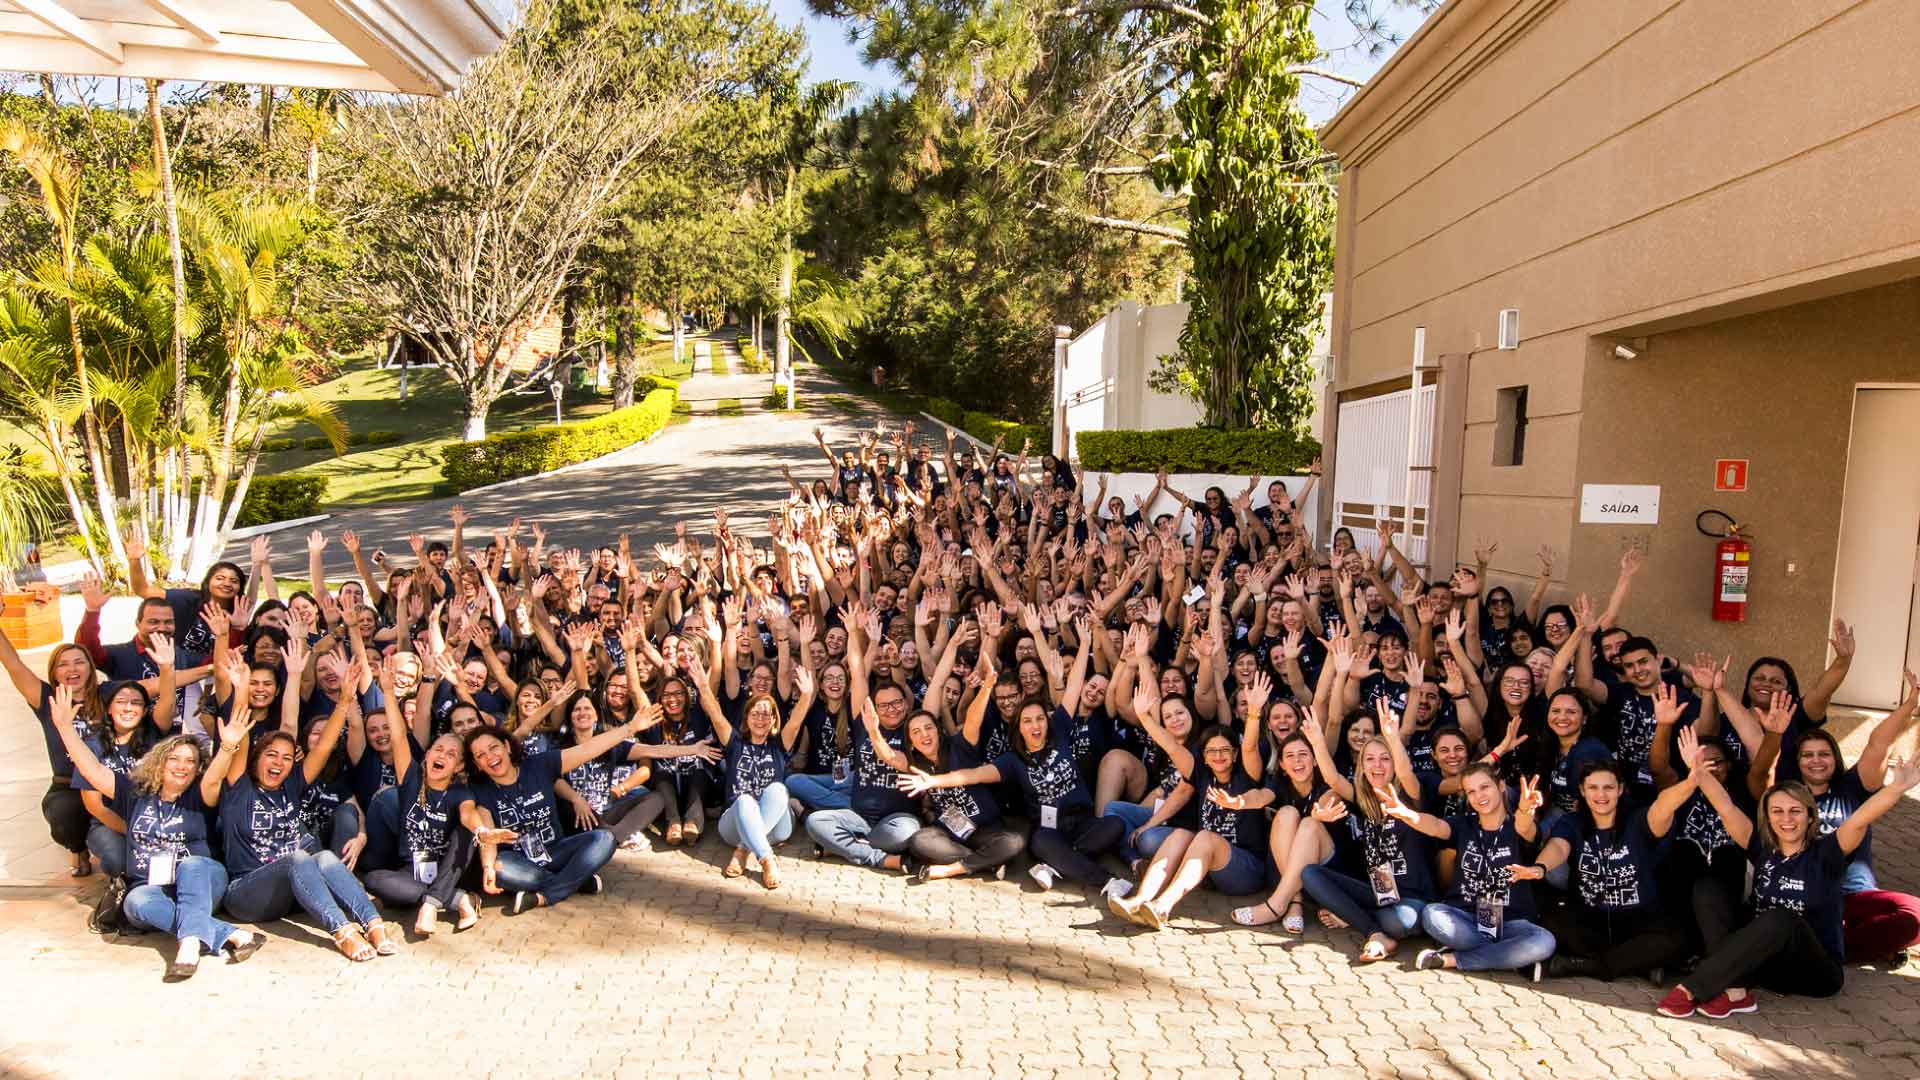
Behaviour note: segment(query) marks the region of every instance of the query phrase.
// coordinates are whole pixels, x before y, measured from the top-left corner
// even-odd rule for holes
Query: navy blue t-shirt
[[[53,688],[42,680],[40,706],[34,711],[41,727],[53,778],[70,782],[76,773],[61,737],[52,720]],[[83,741],[96,731],[85,715],[75,716],[74,726]],[[85,711],[90,712],[102,711],[97,704]],[[76,693],[76,700],[84,696]]]
[[[1199,767],[1200,775],[1193,780],[1194,793],[1191,805],[1195,807],[1200,830],[1212,832],[1236,846],[1259,854],[1266,852],[1268,831],[1263,809],[1234,810],[1217,805],[1205,797],[1208,791],[1218,787],[1230,795],[1240,795],[1259,789],[1262,785],[1242,770],[1236,746],[1236,757],[1229,780],[1222,782],[1204,764]]]
[[[198,589],[166,589],[164,595],[165,601],[173,611],[175,628],[175,645],[182,653],[209,656],[214,652],[215,639],[212,631],[200,618],[203,601]]]
[[[1754,868],[1752,899],[1754,913],[1782,908],[1804,917],[1837,965],[1844,962],[1841,883],[1847,860],[1834,833],[1824,834],[1791,858],[1763,846],[1757,825],[1748,844],[1747,856]]]
[[[450,784],[443,790],[437,791],[425,785],[422,765],[416,760],[410,764],[407,775],[399,786],[399,799],[401,811],[401,852],[404,861],[410,863],[415,854],[420,854],[437,861],[451,845],[454,833],[459,824],[459,807],[473,798],[471,792],[460,784]]]
[[[870,823],[877,823],[889,815],[914,812],[913,800],[897,789],[896,782],[899,773],[879,758],[872,745],[864,723],[851,726],[852,746],[851,762],[853,778],[850,806]],[[882,727],[881,736],[894,751],[904,753],[906,742],[906,725],[902,724],[890,730]]]
[[[303,769],[296,765],[290,769],[280,785],[273,790],[260,790],[251,774],[227,784],[222,795],[218,815],[222,832],[224,862],[233,880],[296,851],[316,846],[301,825],[302,793],[307,786]]]
[[[1578,796],[1578,782],[1581,769],[1588,763],[1610,760],[1612,755],[1603,742],[1590,736],[1582,736],[1566,753],[1560,756],[1548,774],[1546,795],[1548,808],[1571,814],[1576,808]]]
[[[1822,834],[1830,834],[1863,805],[1871,796],[1860,779],[1856,765],[1833,777],[1826,792],[1814,797]],[[1849,862],[1871,866],[1871,830],[1869,827],[1849,858]]]
[[[1043,818],[1042,806],[1055,808],[1059,819],[1092,813],[1093,805],[1092,796],[1081,779],[1073,757],[1067,731],[1055,725],[1050,725],[1046,745],[1028,761],[1012,749],[993,759],[992,764],[1004,778],[1014,781],[1022,793],[1028,816],[1037,827]]]
[[[725,747],[724,770],[731,798],[745,797],[757,800],[771,785],[784,782],[788,771],[788,754],[777,731],[770,733],[766,741],[761,743],[751,743],[742,730],[736,729],[734,737]]]
[[[1556,821],[1550,837],[1565,840],[1569,846],[1568,861],[1573,898],[1581,908],[1595,912],[1636,912],[1657,909],[1659,902],[1655,870],[1665,850],[1665,840],[1653,837],[1648,827],[1644,808],[1626,811],[1611,829],[1587,829],[1578,813],[1567,814]]]
[[[1375,867],[1388,866],[1403,900],[1433,901],[1439,896],[1434,876],[1431,838],[1395,818],[1376,823],[1367,817],[1356,802],[1349,801],[1344,826],[1336,825],[1329,830],[1351,856],[1346,861],[1367,876]]]
[[[655,745],[690,746],[714,737],[712,725],[701,709],[689,704],[683,724],[677,734],[669,731],[665,723],[655,725],[641,734],[641,740]],[[657,759],[653,764],[656,776],[664,774],[676,777],[690,776],[699,771],[715,772],[714,767],[694,756],[685,756]]]
[[[619,745],[595,758],[582,763],[566,773],[565,778],[576,794],[580,795],[596,813],[603,813],[613,800],[612,788],[617,779],[616,772],[620,764],[626,763],[636,744],[631,740],[623,740]]]
[[[100,667],[102,674],[115,681],[143,680],[157,678],[160,673],[158,665],[150,654],[135,641],[103,646],[105,661]],[[176,654],[176,672],[192,669],[208,664],[209,656],[180,648]],[[176,684],[175,728],[185,713],[186,683],[182,682]]]
[[[308,785],[303,793],[301,808],[302,828],[324,843],[330,842],[334,815],[340,806],[354,796],[351,771],[341,766],[330,776]]]
[[[98,760],[116,776],[116,786],[127,783],[133,769],[138,762],[139,756],[131,752],[128,744],[112,743],[102,746],[102,741],[98,735],[88,735],[83,740]],[[94,791],[94,787],[76,769],[71,782],[72,789],[82,791]]]
[[[561,778],[561,752],[556,750],[528,756],[521,762],[517,778],[509,785],[496,784],[482,774],[471,787],[472,799],[489,811],[496,826],[518,832],[520,853],[543,866],[552,863],[550,850],[545,859],[534,859],[529,849],[549,848],[560,836],[554,784]]]
[[[930,789],[927,794],[927,806],[932,817],[957,839],[965,840],[977,830],[998,823],[1001,819],[1000,809],[989,785],[970,785],[962,787]],[[962,737],[947,738],[948,772],[976,767],[982,763],[977,748]]]
[[[1652,788],[1654,781],[1650,766],[1650,755],[1657,727],[1654,717],[1654,697],[1637,692],[1631,685],[1622,682],[1609,684],[1609,697],[1603,716],[1614,731],[1613,749],[1617,760],[1629,771],[1628,784],[1644,795]],[[1678,723],[1667,731],[1666,736],[1670,741],[1680,725],[1692,725],[1700,713],[1700,700],[1690,691],[1681,686],[1676,692],[1682,711]],[[1684,768],[1669,746],[1670,758],[1676,768]]]
[[[170,852],[178,858],[193,856],[210,857],[208,819],[209,813],[195,781],[174,802],[163,801],[156,793],[138,793],[133,783],[116,783],[111,807],[127,824],[128,858],[127,876],[130,885],[146,884],[152,858],[156,853]]]
[[[1447,902],[1470,912],[1474,911],[1479,899],[1488,898],[1504,902],[1508,918],[1533,919],[1536,910],[1529,881],[1511,882],[1507,867],[1514,865],[1527,865],[1534,861],[1539,843],[1526,841],[1517,833],[1512,815],[1505,817],[1497,831],[1482,828],[1477,814],[1468,813],[1446,819],[1451,831],[1449,839],[1439,842],[1458,851],[1454,878]]]

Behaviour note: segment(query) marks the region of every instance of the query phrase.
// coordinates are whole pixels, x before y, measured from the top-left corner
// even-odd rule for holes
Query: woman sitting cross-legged
[[[1003,823],[1000,805],[986,784],[929,789],[924,810],[931,820],[910,838],[910,851],[917,862],[913,876],[921,882],[995,870],[1010,862],[1026,849],[1025,837]],[[913,771],[934,774],[978,767],[984,742],[982,730],[991,697],[983,688],[993,686],[994,672],[991,656],[985,654],[967,680],[975,691],[967,706],[959,735],[943,733],[938,717],[924,709],[908,719],[906,758]]]
[[[227,889],[227,870],[209,854],[210,817],[221,796],[221,780],[245,743],[245,719],[221,725],[219,749],[209,764],[192,737],[174,736],[161,740],[123,780],[99,761],[75,728],[76,706],[72,687],[63,683],[50,693],[47,704],[50,722],[76,769],[127,825],[129,890],[124,903],[125,914],[134,925],[172,933],[179,944],[165,975],[168,982],[190,978],[196,971],[202,952],[228,953],[231,963],[246,960],[265,940],[257,931],[243,931],[215,918],[213,912]]]
[[[725,755],[723,769],[730,801],[717,824],[719,834],[734,850],[722,874],[729,878],[742,876],[749,852],[760,864],[764,887],[774,889],[781,885],[772,846],[790,838],[794,825],[785,784],[790,757],[812,705],[814,687],[810,673],[802,667],[793,673],[799,696],[784,725],[780,723],[778,703],[770,693],[755,693],[747,701],[740,729],[735,728],[718,702],[697,660],[692,661],[692,677]]]
[[[1751,918],[1741,925],[1728,905],[1699,910],[1707,950],[1704,960],[1656,1006],[1662,1014],[1684,1018],[1697,1010],[1712,1018],[1757,1010],[1757,1001],[1744,987],[1755,984],[1780,992],[1822,997],[1837,994],[1844,984],[1843,883],[1849,856],[1859,847],[1872,823],[1900,802],[1905,791],[1920,783],[1920,761],[1892,761],[1893,777],[1830,832],[1821,833],[1817,802],[1804,784],[1796,781],[1773,785],[1760,800],[1758,821],[1743,813],[1709,769],[1692,769],[1735,843],[1744,846],[1753,869]],[[1698,750],[1689,739],[1687,762],[1693,766]]]
[[[399,793],[401,869],[376,869],[366,874],[367,887],[388,904],[419,907],[413,929],[424,937],[436,932],[439,912],[452,907],[457,913],[456,932],[469,929],[479,921],[478,903],[459,884],[471,865],[477,847],[472,834],[460,824],[462,807],[471,805],[472,795],[458,780],[465,761],[463,746],[458,736],[448,732],[432,740],[421,760],[414,760],[408,739],[394,742],[394,764],[400,778]],[[382,686],[391,727],[403,728],[398,698],[392,690],[392,671],[382,673]]]
[[[1273,688],[1265,673],[1256,674],[1247,692],[1245,733],[1239,746],[1227,726],[1214,726],[1201,734],[1199,755],[1168,802],[1194,802],[1198,830],[1176,829],[1160,844],[1131,896],[1109,895],[1108,905],[1116,915],[1156,930],[1163,926],[1174,906],[1205,879],[1229,896],[1257,892],[1265,882],[1263,850],[1266,833],[1263,810],[1275,800],[1275,793],[1261,784],[1260,733],[1259,719]],[[1159,708],[1151,686],[1136,692],[1135,712],[1152,731],[1156,725],[1149,717]]]
[[[224,900],[229,913],[244,921],[261,922],[286,917],[297,907],[321,923],[343,955],[357,962],[395,953],[397,946],[363,886],[342,861],[302,829],[303,791],[321,772],[350,714],[360,711],[358,698],[349,697],[326,719],[316,751],[302,763],[296,761],[297,693],[284,696],[281,729],[261,737],[248,762],[237,757],[228,768],[220,815],[225,865],[232,878]],[[290,639],[287,652],[290,663],[304,664],[305,645]],[[245,712],[238,723],[247,724]]]
[[[609,751],[636,733],[660,722],[661,708],[649,704],[637,710],[633,719],[568,748],[526,756],[516,741],[497,725],[487,724],[467,735],[465,743],[473,801],[461,808],[462,822],[480,843],[483,891],[492,896],[511,891],[508,914],[559,903],[579,891],[598,893],[602,886],[597,872],[611,860],[615,845],[610,832],[599,828],[562,837],[554,785],[568,771]]]
[[[1419,787],[1411,762],[1399,738],[1398,721],[1382,698],[1376,705],[1381,735],[1367,740],[1358,756],[1357,776],[1344,789],[1332,788],[1329,795],[1341,799],[1337,820],[1327,826],[1337,847],[1352,853],[1351,862],[1367,874],[1364,882],[1322,863],[1309,863],[1301,869],[1301,885],[1334,921],[1367,934],[1357,963],[1383,961],[1397,951],[1399,942],[1420,929],[1422,911],[1438,898],[1430,838],[1403,820],[1387,815],[1380,792],[1385,790],[1405,803]]]
[[[1422,913],[1422,926],[1443,948],[1422,950],[1415,961],[1419,968],[1456,968],[1461,970],[1530,969],[1536,981],[1542,973],[1541,965],[1554,951],[1556,941],[1550,932],[1531,921],[1536,912],[1527,878],[1513,871],[1529,867],[1540,842],[1534,815],[1543,801],[1536,778],[1524,779],[1516,811],[1508,813],[1504,789],[1490,766],[1478,762],[1463,771],[1464,792],[1471,813],[1443,819],[1413,810],[1395,791],[1375,788],[1384,812],[1458,851],[1453,881],[1444,901],[1426,906]]]

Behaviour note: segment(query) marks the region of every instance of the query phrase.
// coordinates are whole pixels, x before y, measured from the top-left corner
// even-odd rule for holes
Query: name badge
[[[1498,940],[1502,933],[1505,903],[1491,898],[1481,898],[1476,905],[1476,922],[1478,931],[1488,939]]]
[[[148,883],[157,886],[165,886],[173,884],[176,878],[177,856],[173,851],[155,852],[150,858],[148,872]]]
[[[964,813],[955,807],[949,807],[940,814],[940,822],[959,840],[966,840],[975,830],[975,826],[972,820]]]
[[[437,861],[431,858],[427,853],[415,851],[412,856],[413,874],[416,881],[424,885],[432,885],[437,877]]]
[[[1058,827],[1058,809],[1051,805],[1042,805],[1040,809],[1040,825],[1044,828],[1054,829]]]
[[[1377,905],[1383,907],[1399,903],[1401,896],[1390,864],[1384,862],[1371,868],[1370,880]]]
[[[836,785],[847,781],[850,771],[850,764],[847,758],[835,758],[832,768],[832,780]]]
[[[547,847],[538,836],[529,833],[522,836],[520,845],[523,853],[529,860],[544,865],[549,859]]]

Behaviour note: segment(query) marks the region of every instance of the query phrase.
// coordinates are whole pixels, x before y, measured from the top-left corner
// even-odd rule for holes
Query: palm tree
[[[52,501],[43,484],[44,474],[36,475],[27,462],[25,453],[17,447],[0,447],[0,577],[6,577],[7,591],[12,591],[11,571],[18,567],[25,546],[46,536],[53,527]]]
[[[18,121],[0,121],[0,148],[13,158],[33,179],[41,195],[42,209],[55,231],[61,276],[70,288],[78,269],[77,250],[78,200],[82,179],[79,167]],[[119,529],[111,476],[105,471],[97,421],[93,413],[79,321],[69,300],[67,326],[81,407],[82,437],[103,527],[115,562],[123,566],[126,560]]]
[[[0,416],[33,435],[46,450],[87,558],[97,573],[103,571],[68,444],[68,436],[82,407],[65,354],[66,335],[64,311],[50,314],[35,303],[26,291],[14,290],[0,296]]]

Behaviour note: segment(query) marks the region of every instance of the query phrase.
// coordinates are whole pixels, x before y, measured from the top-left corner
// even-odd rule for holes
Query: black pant
[[[1000,824],[977,829],[963,841],[957,839],[941,825],[930,825],[922,828],[910,838],[910,851],[918,862],[933,865],[959,863],[967,873],[978,873],[996,868],[1013,860],[1026,848],[1026,842],[1019,833]]]
[[[1117,817],[1078,815],[1059,819],[1057,828],[1035,827],[1027,843],[1033,855],[1067,877],[1093,888],[1103,887],[1114,877],[1094,858],[1116,847],[1125,836],[1128,827]]]
[[[430,899],[440,909],[451,909],[455,904],[455,894],[461,889],[461,882],[478,848],[473,835],[465,829],[456,827],[449,845],[438,862],[434,882],[430,885],[422,883],[414,876],[410,859],[406,870],[388,869],[373,870],[363,875],[367,889],[384,902],[400,906],[411,906]]]
[[[1609,981],[1619,976],[1646,973],[1653,969],[1674,966],[1688,955],[1688,939],[1684,929],[1660,910],[1613,912],[1591,910],[1571,905],[1541,909],[1539,922],[1556,937],[1558,954],[1593,960],[1595,977]]]
[[[1844,969],[1826,950],[1805,918],[1780,908],[1761,912],[1744,925],[1732,930],[1730,921],[1701,926],[1709,941],[1707,955],[1682,983],[1698,1002],[1708,999],[1733,986],[1757,985],[1781,993],[1820,997],[1836,995],[1843,985]]]
[[[42,815],[49,825],[52,840],[70,852],[77,854],[87,852],[86,837],[91,818],[85,807],[80,792],[71,787],[71,779],[55,778],[51,782],[41,804]]]
[[[1695,844],[1682,840],[1673,844],[1658,870],[1659,893],[1669,916],[1688,935],[1689,955],[1699,955],[1707,951],[1704,935],[1700,933],[1699,898],[1702,892],[1723,894],[1730,910],[1745,891],[1747,862],[1744,852],[1728,844],[1716,849],[1710,858],[1702,854]]]

